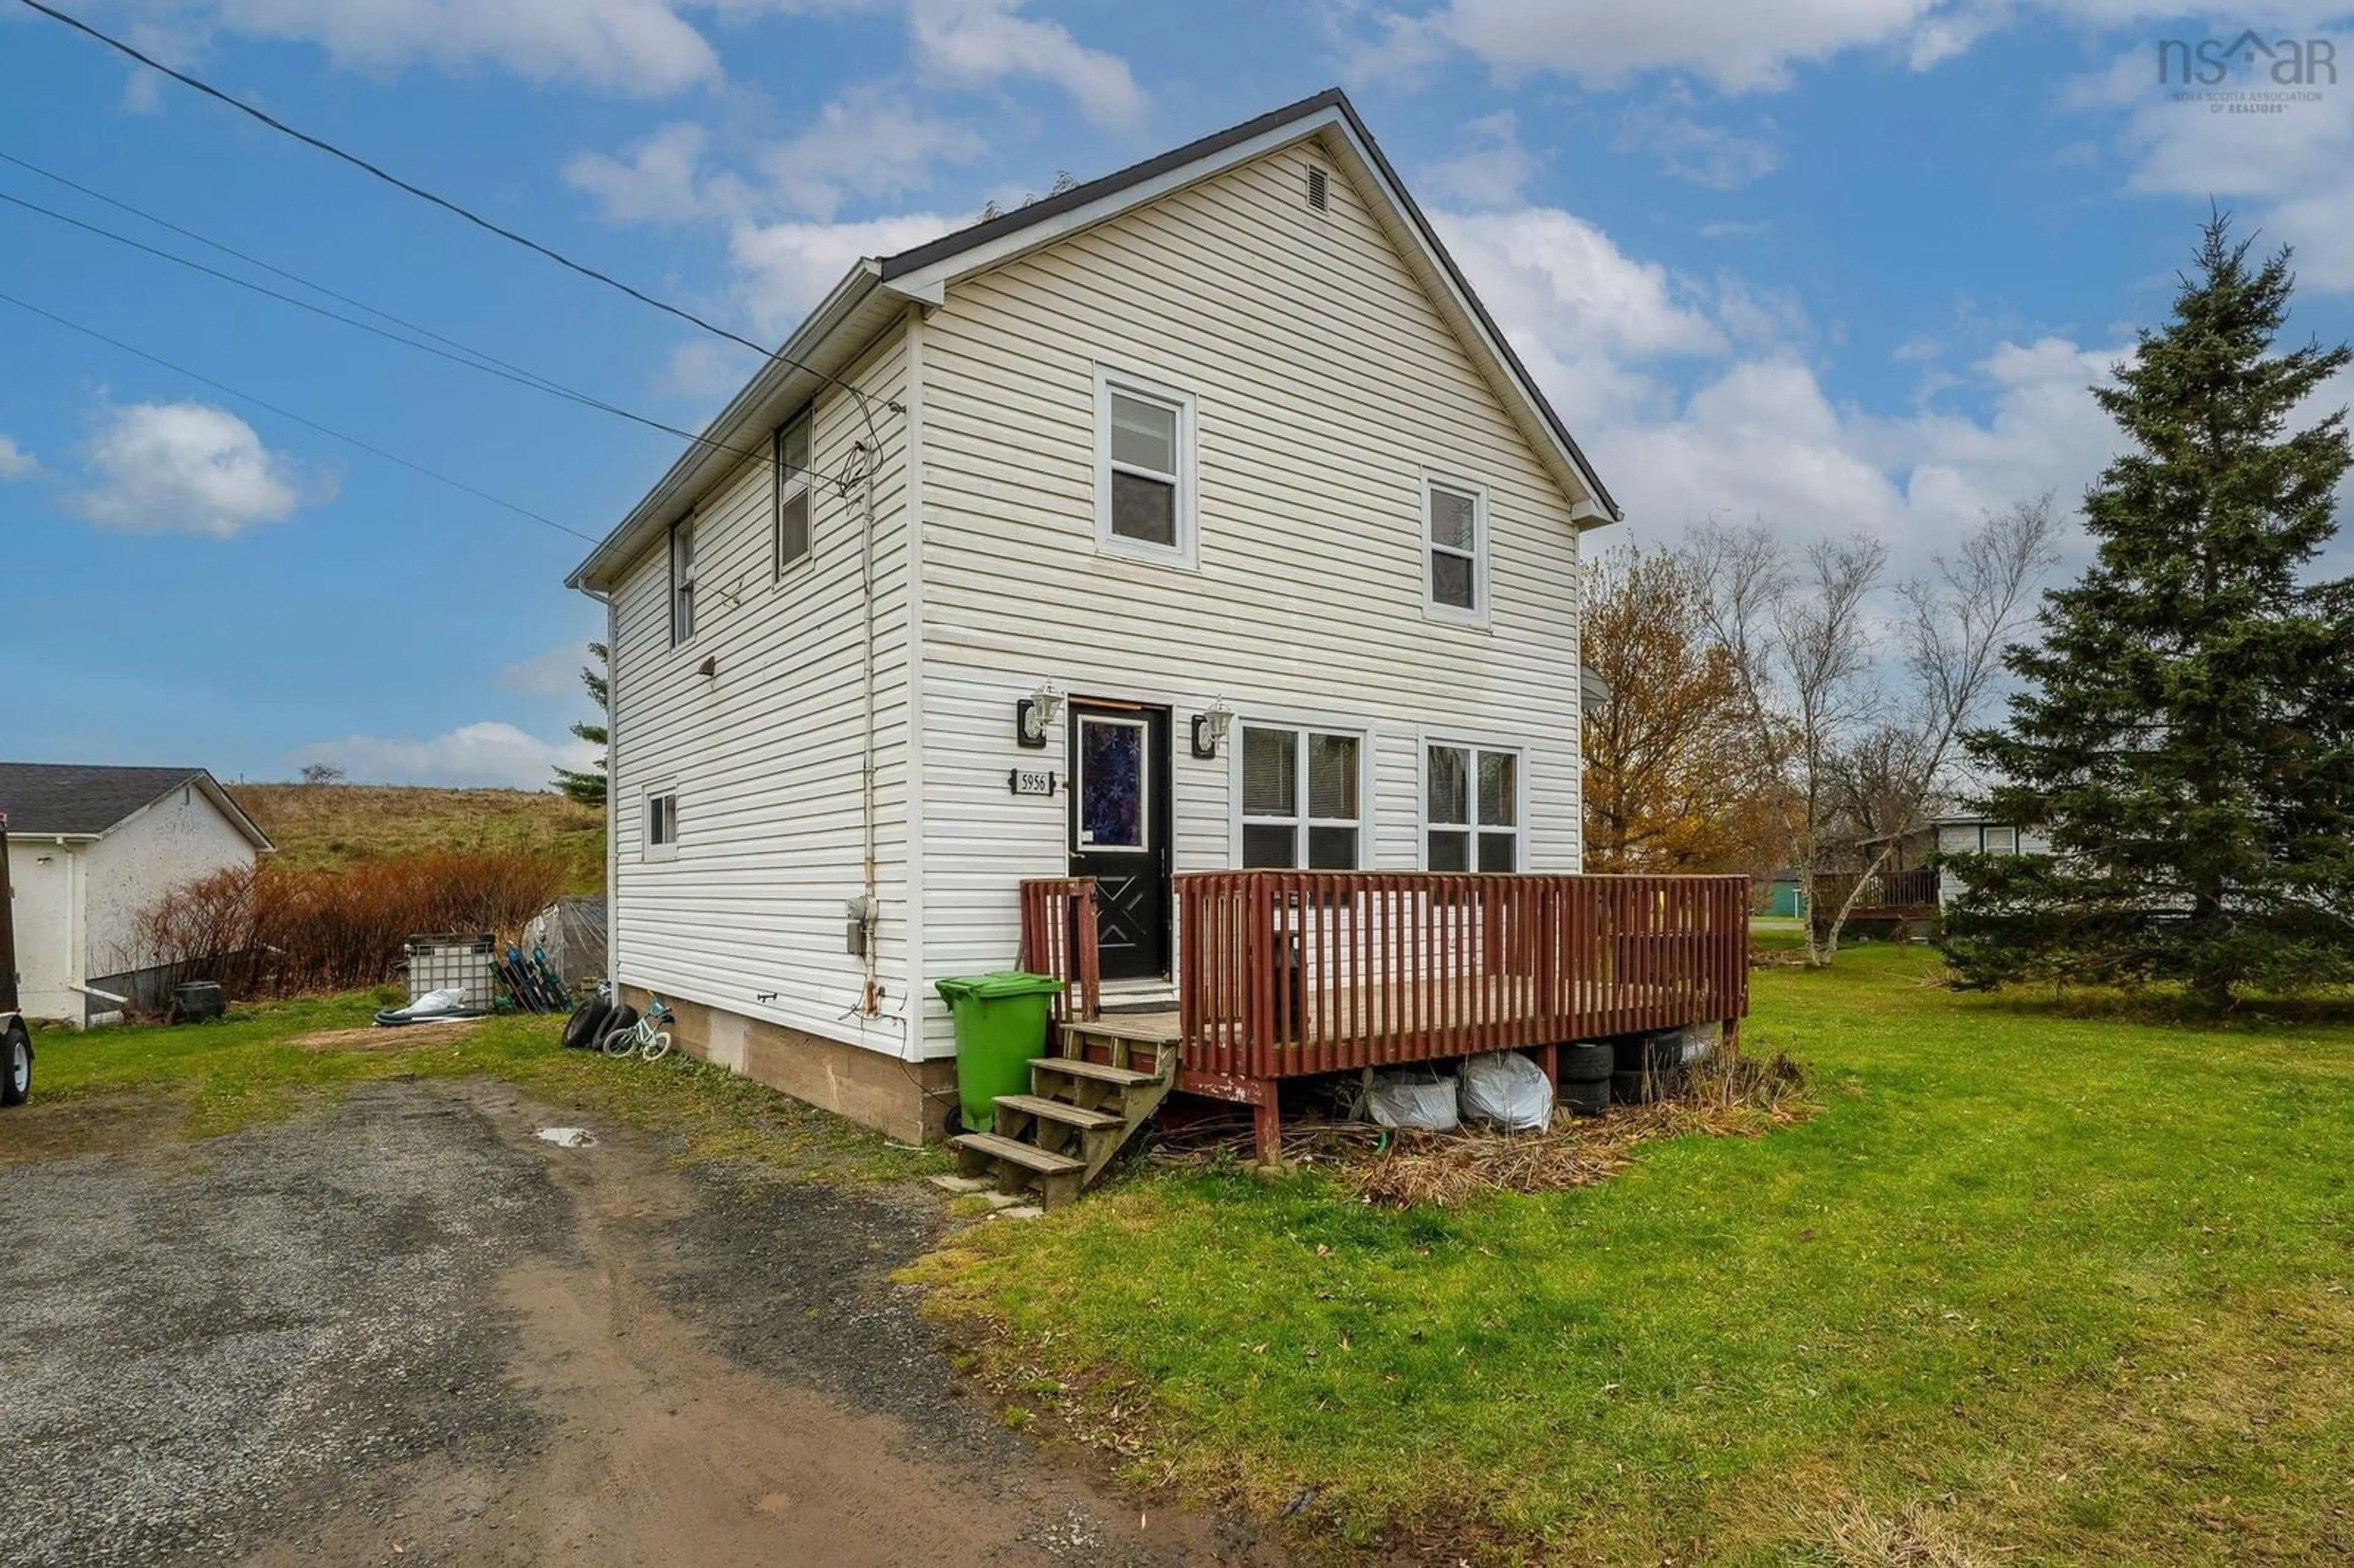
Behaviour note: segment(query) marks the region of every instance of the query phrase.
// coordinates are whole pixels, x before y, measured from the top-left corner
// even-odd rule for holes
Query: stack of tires
[[[1611,1078],[1611,1094],[1616,1104],[1634,1105],[1649,1103],[1662,1097],[1684,1069],[1682,1038],[1678,1033],[1670,1033],[1620,1037],[1613,1044],[1615,1062]]]
[[[594,1050],[599,1048],[605,1038],[615,1030],[633,1027],[639,1020],[638,1011],[625,1003],[617,1003],[601,995],[592,997],[573,1012],[561,1037],[566,1048]]]
[[[1612,1102],[1615,1059],[1614,1049],[1608,1043],[1568,1043],[1557,1047],[1556,1059],[1559,1100],[1579,1115],[1598,1116],[1606,1111]]]

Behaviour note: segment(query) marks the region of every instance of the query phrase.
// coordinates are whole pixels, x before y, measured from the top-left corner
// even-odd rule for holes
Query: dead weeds
[[[286,1044],[309,1052],[403,1052],[451,1042],[463,1037],[483,1020],[477,1017],[389,1027],[371,1026],[322,1031],[292,1037]]]
[[[1649,1104],[1615,1107],[1600,1118],[1585,1118],[1557,1107],[1552,1127],[1542,1132],[1506,1133],[1472,1129],[1432,1134],[1347,1122],[1296,1124],[1288,1129],[1281,1149],[1283,1164],[1320,1170],[1342,1190],[1372,1203],[1393,1207],[1459,1206],[1499,1192],[1539,1193],[1586,1186],[1606,1180],[1626,1166],[1642,1142],[1698,1133],[1712,1137],[1752,1137],[1804,1120],[1815,1110],[1801,1067],[1785,1053],[1767,1058],[1735,1056],[1698,1062],[1668,1080],[1661,1098]],[[1238,1122],[1222,1118],[1169,1142],[1154,1156],[1160,1163],[1199,1167],[1238,1159],[1248,1135]]]

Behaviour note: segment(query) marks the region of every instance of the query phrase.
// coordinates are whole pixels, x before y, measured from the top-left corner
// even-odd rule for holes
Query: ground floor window
[[[644,857],[650,859],[667,859],[675,857],[678,836],[677,790],[671,787],[649,789],[644,798],[645,810]]]
[[[1429,871],[1513,873],[1521,870],[1520,782],[1522,758],[1516,749],[1436,742],[1426,747],[1425,762],[1425,865]]]
[[[1302,727],[1247,725],[1242,726],[1241,848],[1243,867],[1352,870],[1359,867],[1363,829],[1361,804],[1362,736]]]

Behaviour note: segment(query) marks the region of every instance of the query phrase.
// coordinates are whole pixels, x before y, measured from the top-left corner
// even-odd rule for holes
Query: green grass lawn
[[[260,1004],[212,1023],[38,1033],[34,1100],[9,1118],[74,1113],[111,1097],[182,1107],[190,1136],[216,1135],[332,1100],[355,1084],[382,1079],[488,1075],[513,1082],[555,1107],[611,1117],[667,1138],[682,1160],[727,1160],[789,1175],[885,1180],[946,1168],[936,1153],[894,1147],[874,1133],[677,1052],[653,1064],[560,1047],[561,1018],[524,1015],[489,1018],[456,1038],[424,1044],[398,1031],[371,1032],[363,1049],[307,1049],[292,1043],[313,1033],[366,1027],[376,1009],[405,1000],[387,989],[377,993]]]
[[[980,1226],[920,1270],[1017,1404],[1115,1444],[1138,1478],[1293,1517],[1327,1541],[1403,1540],[1415,1554],[1607,1563],[2303,1563],[2354,1553],[2354,1321],[2348,1179],[2354,1141],[2354,1026],[2306,1023],[2215,1028],[2135,1022],[1946,991],[1923,948],[1851,948],[1832,971],[1759,970],[1747,1049],[1790,1051],[1811,1069],[1818,1115],[1769,1137],[1655,1142],[1624,1175],[1595,1188],[1449,1211],[1388,1212],[1343,1202],[1318,1178],[1140,1174],[1040,1224]]]

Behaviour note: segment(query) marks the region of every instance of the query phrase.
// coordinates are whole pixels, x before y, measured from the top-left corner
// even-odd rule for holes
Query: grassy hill
[[[239,784],[228,787],[231,796],[278,845],[281,861],[295,866],[338,865],[376,857],[431,850],[546,851],[562,861],[567,892],[601,893],[605,870],[605,820],[602,809],[582,806],[555,793],[491,789],[444,789],[340,784]]]

